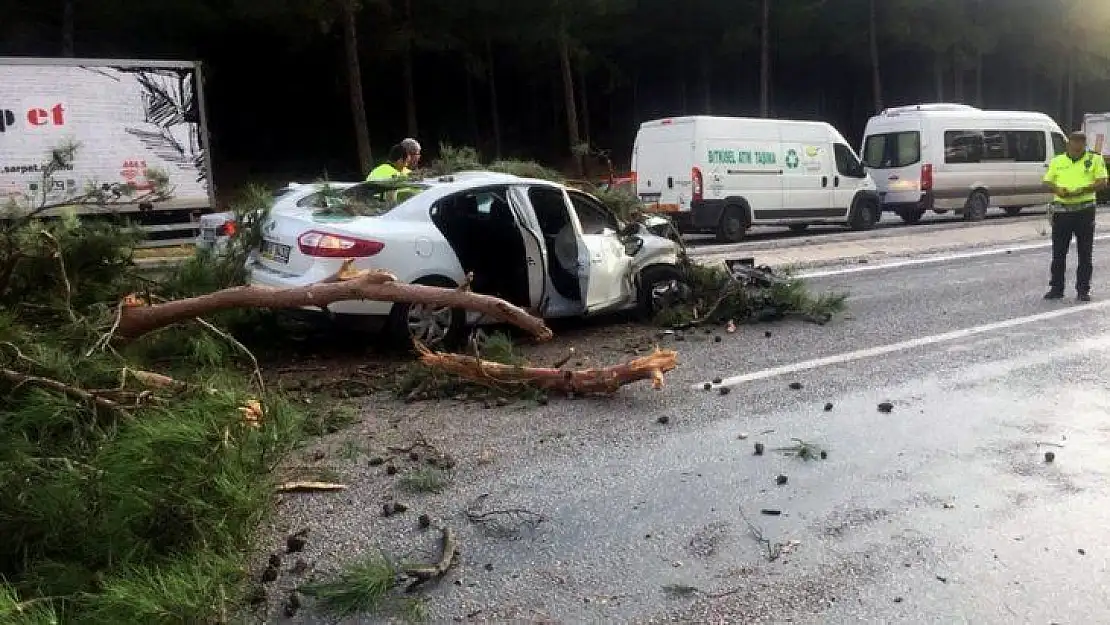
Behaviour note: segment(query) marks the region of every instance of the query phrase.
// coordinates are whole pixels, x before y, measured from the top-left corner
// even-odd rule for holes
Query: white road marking
[[[818,270],[796,274],[797,277],[809,279],[874,271],[904,267],[941,263],[949,261],[998,255],[1021,251],[1051,247],[1051,242],[1047,241],[971,252],[961,252],[893,262],[882,264],[866,265],[826,270]],[[1095,241],[1110,239],[1110,234],[1104,234],[1093,237]]]
[[[1110,308],[1110,299],[1090,304],[1079,305],[967,328],[886,345],[873,347],[835,355],[760,370],[723,379],[718,386],[732,386],[859,360],[965,338],[993,331],[1026,325],[1031,323]],[[693,388],[703,388],[704,382],[693,386]]]

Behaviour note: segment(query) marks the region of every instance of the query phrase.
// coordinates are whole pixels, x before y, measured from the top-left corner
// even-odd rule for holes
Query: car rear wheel
[[[387,340],[392,344],[398,346],[411,345],[415,340],[429,347],[443,349],[450,349],[461,344],[464,337],[466,322],[466,313],[463,309],[417,304],[395,303],[391,310],[386,328]],[[415,281],[414,284],[447,288],[456,288],[457,284],[445,277],[433,276]]]
[[[852,209],[848,224],[850,229],[856,231],[864,231],[873,229],[876,224],[879,220],[878,204],[873,200],[865,197],[856,200]]]

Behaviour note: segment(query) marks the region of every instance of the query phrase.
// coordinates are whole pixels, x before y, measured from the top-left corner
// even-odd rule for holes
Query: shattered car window
[[[319,191],[300,200],[297,205],[303,208],[310,208],[330,214],[357,216],[381,216],[426,189],[428,185],[408,182],[403,183],[381,181],[362,183],[346,188],[324,187]]]

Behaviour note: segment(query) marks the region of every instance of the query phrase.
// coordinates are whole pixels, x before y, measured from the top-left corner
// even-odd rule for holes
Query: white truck
[[[131,60],[0,57],[0,207],[14,204],[29,209],[42,204],[44,196],[51,205],[81,195],[89,185],[131,185],[139,195],[153,186],[146,174],[153,169],[169,177],[170,198],[159,201],[123,201],[106,206],[76,205],[77,214],[120,214],[147,230],[147,247],[194,243],[199,215],[211,211],[214,199],[200,63],[192,62]],[[71,163],[51,177],[51,189],[43,189],[43,167],[56,147],[75,142],[79,146]],[[44,217],[58,216],[60,209],[43,212]]]
[[[811,224],[842,224],[856,230],[870,230],[879,219],[880,202],[875,185],[845,138],[832,126],[824,122],[698,116],[654,120],[642,123],[635,140],[632,158],[633,178],[637,193],[648,212],[666,214],[674,220],[681,232],[713,232],[721,243],[739,242],[751,226],[786,226],[795,231],[803,231]]]
[[[1110,161],[1110,113],[1088,113],[1084,115],[1083,132],[1087,135],[1088,149],[1102,154],[1104,158]],[[1100,202],[1110,202],[1110,188],[1099,193]]]

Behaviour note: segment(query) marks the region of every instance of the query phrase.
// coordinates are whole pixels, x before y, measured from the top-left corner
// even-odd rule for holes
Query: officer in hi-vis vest
[[[1092,258],[1097,200],[1097,192],[1107,187],[1108,172],[1102,155],[1087,150],[1086,135],[1082,132],[1073,132],[1069,138],[1066,151],[1052,159],[1043,181],[1053,190],[1055,197],[1050,209],[1052,236],[1052,256],[1050,289],[1044,299],[1062,299],[1065,291],[1066,260],[1072,237],[1076,238],[1078,257],[1076,287],[1079,301],[1090,301],[1091,278],[1093,269]]]

